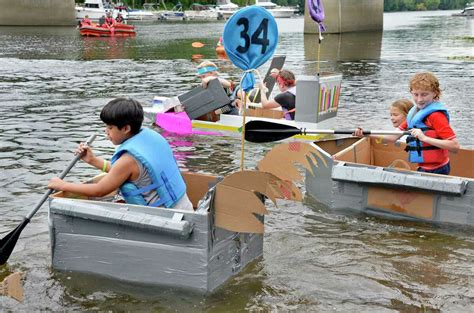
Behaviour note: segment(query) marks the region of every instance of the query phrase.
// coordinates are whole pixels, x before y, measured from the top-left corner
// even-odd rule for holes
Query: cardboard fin
[[[275,83],[276,82],[274,78],[270,76],[271,70],[274,68],[280,70],[282,69],[286,59],[286,56],[282,55],[278,55],[280,56],[274,56],[268,69],[264,79],[264,83],[265,83],[268,90],[266,96],[267,94],[267,98],[271,96],[270,95],[274,87]]]
[[[201,86],[196,87],[190,91],[178,96],[179,101],[184,107],[184,109],[190,119],[195,119],[210,112],[212,112],[230,103],[230,99],[218,79],[212,79],[206,89]]]
[[[22,273],[20,272],[15,272],[6,277],[0,284],[0,295],[2,295],[10,297],[20,302],[22,302],[24,298],[24,293],[23,288],[21,282],[22,277]]]
[[[285,181],[302,181],[303,177],[295,166],[296,163],[300,164],[314,175],[312,170],[312,166],[318,166],[322,164],[327,167],[327,162],[317,149],[307,143],[301,142],[291,142],[277,145],[269,152],[265,156],[258,164],[258,170],[270,173]]]
[[[292,200],[301,200],[301,191],[291,182],[285,182],[278,178],[273,174],[259,171],[241,171],[232,174],[224,178],[216,187],[216,193],[214,202],[215,212],[215,220],[216,226],[232,231],[250,233],[264,233],[264,226],[262,221],[258,219],[257,215],[264,215],[268,213],[260,195],[265,195],[275,203],[277,198],[284,198]]]

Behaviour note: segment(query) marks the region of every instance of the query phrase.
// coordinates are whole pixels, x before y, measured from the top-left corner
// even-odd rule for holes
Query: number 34
[[[248,30],[249,32],[249,19],[242,17],[237,22],[237,26],[243,25],[244,29],[240,33],[241,38],[243,38],[245,42],[244,46],[239,45],[236,49],[238,53],[246,53],[249,49],[251,44],[261,45],[261,54],[265,54],[267,47],[270,43],[267,37],[268,35],[268,19],[266,18],[263,19],[258,27],[253,34],[249,38]],[[262,38],[259,37],[262,36]]]

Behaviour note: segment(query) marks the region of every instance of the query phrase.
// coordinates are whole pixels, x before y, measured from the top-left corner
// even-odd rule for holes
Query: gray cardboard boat
[[[91,199],[75,194],[61,192],[54,194],[50,200],[49,221],[53,268],[57,270],[90,273],[132,283],[186,288],[206,293],[211,292],[242,270],[251,262],[263,254],[264,215],[267,211],[264,205],[264,194],[273,201],[284,197],[301,201],[299,190],[291,183],[281,181],[272,174],[255,171],[240,171],[224,177],[183,172],[187,187],[187,194],[197,210],[193,212],[109,202],[112,195],[103,199]]]
[[[320,202],[334,209],[348,209],[391,218],[402,219],[419,220],[436,223],[445,223],[474,226],[474,149],[460,149],[457,154],[450,153],[451,167],[451,175],[441,175],[416,172],[416,165],[406,162],[407,154],[404,150],[405,143],[386,144],[373,138],[343,138],[315,142],[311,144],[295,142],[282,144],[274,147],[258,165],[259,170],[272,172],[280,178],[297,180],[302,178],[292,164],[299,163],[306,168],[305,180],[306,192]],[[275,171],[271,163],[286,164]]]

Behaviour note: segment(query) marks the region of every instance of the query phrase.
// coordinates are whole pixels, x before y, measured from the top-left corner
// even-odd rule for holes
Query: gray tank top
[[[130,181],[134,184],[139,188],[145,187],[150,185],[151,183],[152,185],[152,180],[147,169],[136,158],[134,158],[139,168],[139,177],[134,181]],[[160,198],[156,189],[143,193],[142,195],[147,203],[150,204],[155,202],[159,200],[159,198]]]

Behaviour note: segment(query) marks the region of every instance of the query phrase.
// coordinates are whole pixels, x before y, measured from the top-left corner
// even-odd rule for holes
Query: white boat
[[[227,20],[228,19],[239,9],[239,6],[233,3],[229,0],[217,0],[216,8],[218,13],[218,18]]]
[[[270,12],[275,18],[289,18],[294,16],[297,11],[296,7],[292,7],[280,6],[270,1],[264,1],[256,0],[256,1],[255,5],[264,8]]]
[[[474,17],[474,2],[472,2],[467,4],[466,5],[466,6],[462,12],[458,13],[452,14],[452,16],[461,16],[470,17]]]
[[[140,21],[147,20],[154,20],[156,19],[156,15],[152,12],[147,10],[128,10],[128,15],[127,20],[136,20]]]
[[[173,7],[172,10],[168,10],[164,2],[162,0],[162,4],[165,9],[166,10],[158,11],[158,19],[161,20],[167,20],[174,21],[172,20],[179,21],[188,20],[189,18],[188,17],[182,9],[182,8],[181,4],[178,4]]]
[[[215,20],[219,19],[219,15],[217,10],[215,6],[205,5],[203,5],[195,3],[196,4],[191,5],[190,10],[185,10],[185,14],[189,19],[190,20]]]
[[[102,0],[86,0],[83,6],[75,6],[75,12],[76,20],[80,20],[84,19],[86,15],[93,21],[98,21],[102,16],[106,16],[107,12],[112,12],[113,17],[116,18],[119,12],[125,20],[128,16],[127,10],[123,6],[115,8],[110,6],[105,6]]]

